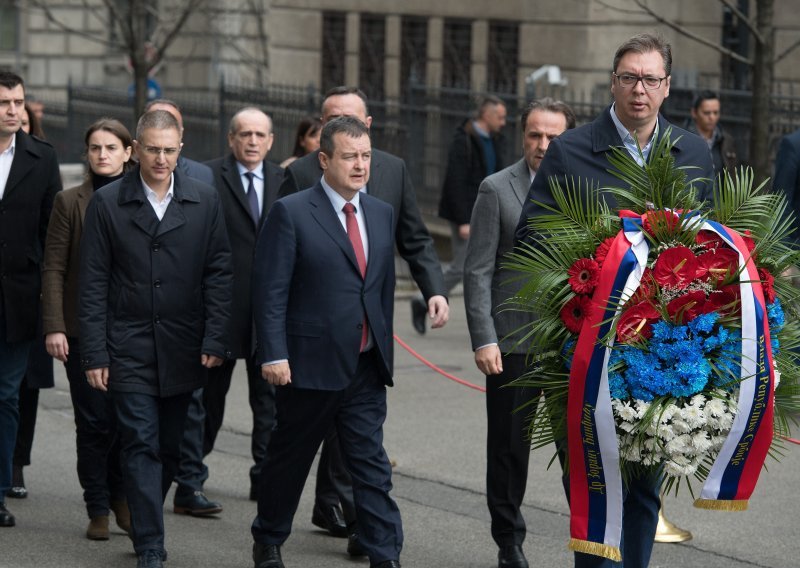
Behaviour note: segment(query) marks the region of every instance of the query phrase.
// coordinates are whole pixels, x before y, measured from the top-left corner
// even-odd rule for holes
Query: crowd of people
[[[298,125],[292,155],[277,166],[269,156],[274,140],[271,117],[256,107],[240,108],[229,121],[228,154],[203,165],[184,156],[184,127],[180,106],[166,98],[149,102],[132,135],[118,119],[100,117],[84,134],[87,173],[81,185],[63,191],[57,158],[26,98],[23,78],[0,70],[0,508],[0,527],[16,525],[5,499],[27,497],[22,467],[29,466],[39,389],[53,384],[51,357],[64,364],[75,416],[77,471],[89,519],[86,538],[108,540],[110,518],[131,537],[139,568],[157,568],[165,561],[163,508],[168,489],[176,482],[173,512],[195,516],[218,515],[224,506],[206,497],[203,487],[210,473],[203,460],[214,449],[236,360],[244,360],[253,419],[249,497],[258,504],[252,529],[255,568],[283,568],[281,546],[287,540],[312,461],[321,446],[312,523],[347,541],[348,554],[368,557],[372,568],[399,568],[403,537],[401,514],[390,494],[392,469],[382,443],[387,387],[393,384],[394,251],[407,262],[420,294],[411,300],[412,322],[419,333],[444,326],[449,318],[448,295],[462,282],[472,349],[487,386],[487,500],[500,568],[527,568],[522,545],[528,530],[520,510],[527,482],[529,446],[524,437],[524,415],[513,410],[542,394],[531,389],[502,387],[530,369],[517,333],[532,315],[501,308],[519,290],[504,264],[507,253],[530,239],[527,222],[553,203],[547,179],[573,174],[610,187],[607,155],[613,147],[624,148],[642,166],[654,144],[669,132],[677,165],[698,167],[699,195],[709,199],[716,175],[739,165],[734,143],[720,125],[720,98],[710,91],[698,94],[686,130],[668,122],[659,111],[670,90],[671,46],[657,35],[641,34],[626,40],[615,53],[610,81],[613,103],[591,122],[579,127],[569,105],[549,98],[529,102],[520,118],[522,159],[509,165],[502,162],[506,104],[494,95],[481,100],[475,115],[458,126],[449,148],[439,214],[452,228],[452,262],[443,271],[418,207],[406,162],[372,145],[367,98],[358,88],[338,87],[324,95],[319,118],[309,117]],[[658,478],[644,476],[628,480],[624,490],[623,559],[627,568],[648,566],[659,510]],[[775,185],[794,204],[800,179],[800,139],[796,132],[781,143]],[[620,564],[576,548],[576,567],[608,567]],[[567,447],[557,443],[562,462]]]

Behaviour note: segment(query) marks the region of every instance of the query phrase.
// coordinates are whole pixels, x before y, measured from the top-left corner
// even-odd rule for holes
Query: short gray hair
[[[140,118],[137,124],[136,131],[136,139],[141,140],[144,131],[151,128],[161,130],[173,128],[180,134],[180,127],[177,121],[173,115],[167,111],[161,110],[155,110],[144,113]]]

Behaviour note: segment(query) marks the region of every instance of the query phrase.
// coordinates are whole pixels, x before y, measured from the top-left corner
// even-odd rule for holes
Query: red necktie
[[[367,264],[360,232],[358,222],[355,215],[355,208],[352,203],[346,203],[343,208],[346,219],[346,227],[347,233],[354,251],[362,278],[365,278]],[[365,315],[363,323],[360,350],[362,352],[368,343],[369,333],[367,320]]]

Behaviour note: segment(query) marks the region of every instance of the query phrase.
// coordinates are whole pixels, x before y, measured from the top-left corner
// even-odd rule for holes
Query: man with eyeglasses
[[[630,38],[618,48],[614,57],[611,78],[612,104],[593,122],[565,132],[551,143],[529,190],[516,231],[517,242],[531,242],[527,219],[547,213],[545,206],[556,206],[549,189],[549,180],[555,177],[562,185],[567,177],[580,182],[580,191],[588,198],[589,186],[604,188],[621,186],[625,183],[609,172],[611,165],[608,159],[612,147],[624,148],[642,166],[648,158],[651,150],[669,128],[675,167],[691,166],[687,173],[702,200],[712,197],[713,167],[706,143],[697,136],[671,124],[659,114],[660,107],[669,93],[672,58],[671,47],[662,37],[650,34],[641,34]],[[658,478],[632,478],[624,488],[622,553],[625,568],[643,568],[648,565],[656,530],[660,503]],[[575,552],[576,568],[610,568],[615,563],[602,557]],[[603,191],[603,198],[613,210],[617,203],[610,192]]]
[[[231,254],[220,198],[213,187],[188,177],[175,167],[182,146],[179,125],[169,112],[158,110],[145,113],[138,122],[134,147],[140,165],[117,181],[96,191],[87,208],[81,245],[79,288],[79,320],[83,365],[90,386],[108,392],[115,410],[120,438],[125,491],[131,514],[131,536],[138,559],[137,568],[160,568],[165,557],[163,510],[164,499],[177,470],[187,411],[193,392],[206,384],[207,370],[221,364],[230,354],[227,346],[232,288]]]

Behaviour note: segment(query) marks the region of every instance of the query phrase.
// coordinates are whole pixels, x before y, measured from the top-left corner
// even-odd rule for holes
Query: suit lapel
[[[339,219],[321,185],[319,183],[312,189],[310,201],[312,206],[311,210],[311,214],[323,229],[342,250],[350,261],[352,266],[360,276],[360,269],[351,243],[344,228]]]
[[[514,193],[520,204],[524,204],[528,194],[530,186],[530,175],[527,163],[524,159],[518,162],[516,167],[512,168],[510,171],[510,182]]]
[[[138,208],[132,213],[131,218],[135,225],[147,234],[153,236],[158,228],[159,221],[152,207],[145,196],[144,189],[141,184],[139,169],[138,167],[127,175],[123,179],[120,189],[118,201],[120,206],[134,206],[138,203]]]
[[[374,149],[373,148],[372,159],[370,166],[370,173],[369,180],[367,184],[367,192],[368,194],[388,202],[391,201],[383,197],[383,188],[382,179],[384,172],[381,161]]]
[[[252,221],[249,205],[246,199],[245,189],[242,184],[241,177],[238,170],[234,156],[230,153],[222,165],[222,178],[237,204],[238,203],[246,217]]]
[[[14,154],[4,193],[4,198],[6,198],[34,167],[40,155],[33,144],[31,144],[26,134],[20,130],[16,135]]]

